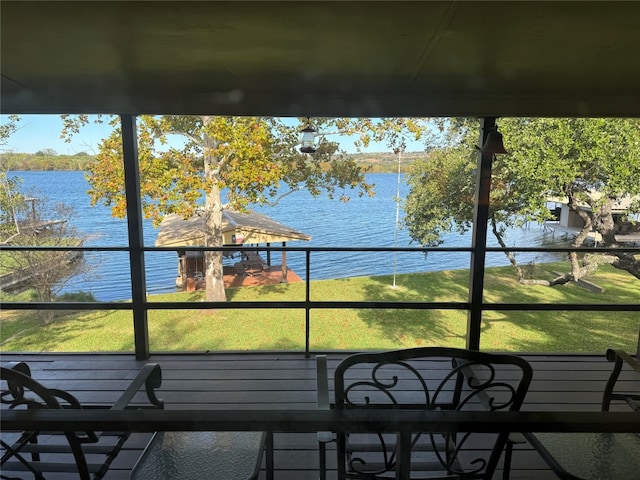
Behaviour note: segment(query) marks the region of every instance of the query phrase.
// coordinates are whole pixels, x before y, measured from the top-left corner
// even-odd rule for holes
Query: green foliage
[[[142,198],[145,215],[158,223],[164,214],[177,213],[189,218],[205,198],[224,188],[228,189],[230,208],[243,209],[252,204],[273,204],[290,191],[305,188],[313,195],[327,194],[331,198],[347,199],[350,194],[372,195],[372,186],[365,182],[364,174],[366,170],[331,139],[334,134],[353,136],[356,147],[365,147],[372,141],[383,142],[392,150],[403,150],[408,139],[427,139],[427,119],[356,119],[314,118],[312,124],[318,132],[316,153],[311,155],[299,153],[299,132],[306,119],[300,119],[297,125],[279,118],[246,117],[140,116],[137,124]],[[88,178],[92,186],[90,193],[93,203],[100,202],[112,207],[113,215],[124,216],[125,207],[120,134],[117,119],[111,119],[114,133],[101,144],[97,161],[88,168]],[[65,135],[76,133],[88,117],[65,117]],[[174,141],[169,144],[171,138],[181,138],[180,146]]]
[[[58,153],[54,150],[49,148],[46,148],[42,150],[38,150],[35,154],[36,157],[51,156],[56,156],[57,154]]]
[[[91,292],[77,291],[75,292],[68,292],[61,295],[56,296],[56,300],[62,302],[97,302],[97,300]]]
[[[626,195],[640,195],[640,119],[587,119],[583,118],[565,119],[533,119],[509,118],[500,121],[500,129],[507,139],[514,139],[508,147],[509,153],[496,164],[503,165],[502,177],[517,185],[518,190],[526,189],[526,198],[532,199],[536,194],[559,195],[576,195],[588,202],[588,192],[599,191],[603,202],[606,198],[619,199]]]
[[[74,274],[85,269],[86,265],[76,252],[61,250],[44,250],[37,247],[76,247],[82,244],[82,240],[70,223],[73,213],[71,208],[63,204],[50,204],[44,199],[31,199],[28,203],[18,187],[19,183],[17,177],[12,179],[3,174],[0,178],[0,214],[3,220],[0,236],[0,241],[6,245],[37,248],[16,250],[4,249],[0,252],[0,274],[13,274],[23,288],[30,288],[37,296],[36,300],[44,302],[52,301],[57,293]],[[53,312],[44,310],[40,312],[44,323],[48,323],[53,320]]]
[[[54,158],[50,157],[37,157],[33,154],[25,153],[8,153],[0,154],[0,169],[7,171],[45,171],[49,170],[64,171],[87,171],[91,164],[95,162],[95,157],[83,151],[72,155],[58,155]],[[344,157],[358,165],[362,170],[371,173],[397,173],[398,156],[390,152],[375,152],[373,153],[345,153]],[[401,171],[405,172],[410,164],[419,159],[424,158],[425,154],[421,152],[411,152],[402,154]]]
[[[8,139],[10,138],[12,134],[16,132],[18,128],[18,122],[20,121],[20,117],[16,115],[9,115],[6,123],[0,125],[0,146],[4,146],[8,143]]]
[[[222,245],[221,223],[222,215],[221,190],[226,189],[228,198],[227,208],[246,210],[250,204],[275,204],[284,196],[303,187],[314,196],[323,194],[346,201],[350,194],[373,195],[373,187],[365,181],[365,171],[339,149],[338,143],[331,141],[327,129],[334,129],[343,134],[358,136],[358,144],[365,145],[371,140],[384,141],[390,146],[403,149],[406,135],[420,136],[419,122],[413,119],[397,120],[383,119],[376,123],[366,119],[313,119],[313,126],[319,133],[315,154],[304,154],[299,151],[299,138],[302,125],[306,126],[310,120],[299,119],[297,126],[280,118],[200,116],[146,116],[137,117],[138,153],[141,201],[144,215],[158,225],[166,214],[177,213],[186,218],[192,217],[198,208],[204,207],[206,222],[206,246]],[[114,128],[110,136],[101,143],[97,161],[90,166],[87,173],[92,204],[100,203],[111,207],[113,216],[124,217],[126,210],[121,135],[118,119],[114,118],[109,121]],[[207,300],[224,300],[221,253],[207,252],[205,256]],[[72,117],[63,116],[64,127],[63,136],[72,135],[90,120],[85,116]],[[182,142],[168,142],[177,136]]]
[[[4,239],[13,234],[16,233],[17,223],[21,214],[26,210],[26,204],[24,195],[20,191],[20,186],[22,179],[16,176],[10,177],[4,172],[0,172],[0,239]]]
[[[399,155],[392,152],[377,152],[373,153],[357,153],[347,154],[348,158],[352,159],[356,164],[365,168],[370,173],[397,173],[398,169]],[[425,159],[427,154],[423,152],[405,152],[401,154],[400,163],[400,169],[401,173],[406,173],[414,162]]]
[[[548,215],[547,202],[550,197],[568,197],[589,205],[596,216],[601,215],[605,206],[626,196],[640,195],[640,119],[596,119],[507,118],[499,120],[499,127],[504,136],[508,154],[500,155],[493,162],[490,216],[502,228],[533,220],[543,222]],[[473,198],[477,152],[479,121],[470,119],[453,119],[442,125],[450,146],[414,165],[408,176],[411,189],[405,205],[409,230],[413,239],[425,245],[437,244],[442,234],[455,229],[463,230],[472,219],[470,208]],[[632,214],[640,211],[636,203],[626,214]]]
[[[72,155],[41,155],[25,153],[4,153],[0,154],[0,169],[6,171],[28,171],[32,170],[39,171],[85,171],[95,161],[95,157],[89,155],[85,152],[79,152],[78,154]]]
[[[165,214],[178,213],[188,218],[204,203],[204,198],[224,188],[228,189],[230,206],[242,210],[252,203],[262,204],[276,203],[279,197],[289,191],[305,187],[313,194],[344,195],[347,190],[356,191],[358,195],[371,193],[371,186],[365,183],[363,170],[339,151],[337,144],[325,138],[320,139],[317,151],[314,155],[301,154],[298,149],[299,126],[292,126],[274,118],[234,117],[143,116],[138,119],[138,142],[143,208],[146,216],[158,223]],[[120,134],[117,122],[113,121],[114,131],[101,145],[97,161],[88,168],[88,179],[92,186],[89,193],[94,204],[100,202],[111,207],[114,216],[122,217],[125,212],[125,203]],[[168,146],[168,140],[174,136],[182,139],[180,146]]]
[[[425,160],[417,161],[412,165],[406,178],[410,189],[404,205],[405,215],[404,222],[412,238],[427,246],[436,246],[443,242],[441,238],[443,234],[456,230],[463,233],[470,228],[473,216],[475,180],[474,173],[475,165],[465,148],[451,148],[430,152]]]

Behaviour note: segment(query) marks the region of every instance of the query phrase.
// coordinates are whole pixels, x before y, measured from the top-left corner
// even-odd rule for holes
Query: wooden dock
[[[543,225],[543,231],[551,233],[552,237],[558,236],[563,239],[575,238],[582,230],[580,227],[574,227],[562,226],[555,222],[545,222]],[[624,234],[620,233],[615,234],[615,240],[621,244],[634,245],[640,245],[640,231],[633,232],[629,232]],[[589,232],[586,240],[587,243],[596,245],[602,241],[602,235],[597,232]]]
[[[291,283],[304,281],[292,270],[287,267],[286,280],[283,282],[283,274],[281,265],[271,265],[264,268],[246,272],[245,274],[237,273],[233,267],[224,267],[224,282],[225,288],[232,288],[252,286],[257,286],[272,285],[282,283]]]

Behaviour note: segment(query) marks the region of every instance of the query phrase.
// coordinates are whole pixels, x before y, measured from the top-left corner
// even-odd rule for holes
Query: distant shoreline
[[[4,171],[87,171],[89,165],[95,161],[95,156],[83,152],[73,155],[50,155],[34,153],[0,153],[0,165]],[[387,152],[375,152],[373,153],[361,153],[345,154],[348,158],[352,159],[359,165],[367,169],[367,173],[398,173],[398,155]],[[415,161],[424,158],[427,154],[423,152],[406,152],[402,154],[400,167],[402,172],[406,171],[406,167],[410,165]]]

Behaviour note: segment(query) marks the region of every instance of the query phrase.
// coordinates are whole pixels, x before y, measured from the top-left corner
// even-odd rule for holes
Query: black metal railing
[[[343,253],[383,252],[399,253],[406,252],[427,254],[429,252],[465,252],[471,254],[473,247],[285,247],[260,247],[260,251],[269,252],[303,252],[305,256],[305,298],[301,300],[278,301],[176,302],[159,302],[149,301],[140,286],[132,291],[137,292],[141,297],[132,302],[4,302],[3,310],[141,310],[146,318],[147,312],[152,310],[209,309],[262,309],[267,308],[290,309],[301,309],[305,311],[305,355],[310,356],[310,312],[314,309],[370,309],[451,310],[470,311],[475,308],[481,311],[529,311],[533,310],[558,311],[640,311],[640,303],[525,303],[494,303],[482,301],[479,305],[468,301],[428,302],[424,301],[325,301],[312,299],[310,286],[312,258],[314,253],[326,252]],[[605,253],[620,249],[584,247],[580,248],[558,247],[548,248],[530,247],[510,248],[486,247],[484,253],[501,252],[569,253],[573,251],[581,253]],[[29,247],[5,246],[6,250],[55,251],[132,252],[129,247]],[[190,251],[255,251],[256,247],[235,246],[231,247],[190,247]],[[142,253],[171,251],[176,252],[185,248],[165,247],[142,247]],[[136,353],[139,358],[147,358],[149,353],[148,338],[142,348],[136,344]],[[640,255],[640,247],[624,247],[624,252],[636,255]]]
[[[67,431],[118,431],[141,432],[170,431],[258,431],[265,430],[279,432],[353,431],[388,432],[411,431],[454,432],[614,432],[640,432],[640,416],[634,412],[507,411],[503,412],[462,411],[397,410],[372,408],[363,410],[323,410],[311,409],[265,410],[123,410],[119,411],[107,410],[92,411],[78,410],[46,410],[15,411],[3,410],[2,430]]]

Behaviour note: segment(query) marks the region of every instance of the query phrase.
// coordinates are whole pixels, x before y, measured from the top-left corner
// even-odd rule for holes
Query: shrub
[[[56,298],[57,301],[68,302],[98,302],[94,295],[90,292],[76,291],[78,292],[68,292],[58,296]]]

